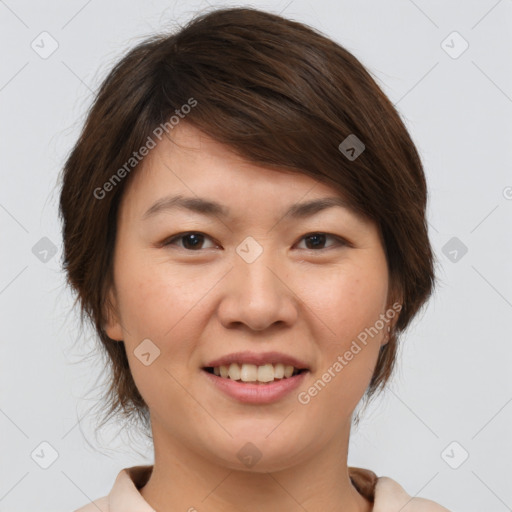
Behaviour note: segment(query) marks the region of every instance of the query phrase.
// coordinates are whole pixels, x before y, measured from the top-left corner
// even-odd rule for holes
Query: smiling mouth
[[[286,365],[279,363],[275,364],[267,364],[259,366],[252,364],[244,364],[232,363],[229,365],[224,365],[217,367],[205,367],[203,370],[220,378],[236,381],[242,383],[261,384],[265,385],[270,383],[288,379],[295,376],[308,371],[307,369],[300,369],[290,365]]]

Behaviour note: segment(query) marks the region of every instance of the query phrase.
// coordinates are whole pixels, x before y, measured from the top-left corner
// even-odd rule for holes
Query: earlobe
[[[391,334],[391,328],[389,325],[386,327],[385,334],[381,342],[381,348],[383,347],[389,342]]]
[[[394,300],[388,308],[386,315],[387,316],[389,311],[393,310],[392,319],[389,323],[385,328],[381,343],[381,348],[385,346],[390,340],[394,336],[394,332],[397,321],[401,311],[403,302],[402,299],[402,295],[399,295],[397,300]],[[395,298],[397,297],[396,293],[395,295],[391,295]]]
[[[388,307],[386,315],[390,314],[390,320],[388,325],[385,329],[385,333],[381,345],[383,346],[388,343],[395,333],[394,332],[401,311],[403,307],[403,291],[399,285],[394,281],[393,281],[388,294]]]
[[[121,324],[119,320],[117,302],[114,291],[111,289],[108,294],[105,305],[105,309],[104,314],[105,319],[104,330],[109,338],[118,341],[122,341],[124,337],[122,328]]]

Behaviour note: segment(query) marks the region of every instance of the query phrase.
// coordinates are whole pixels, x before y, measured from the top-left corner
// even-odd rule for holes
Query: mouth
[[[258,356],[257,364],[251,363],[241,363],[233,362],[233,355],[229,357],[209,363],[209,366],[201,367],[201,372],[214,389],[239,403],[255,405],[267,405],[286,399],[299,387],[303,385],[311,369],[292,365],[294,358],[278,356],[280,360],[287,359],[283,362],[264,363],[265,360]],[[296,364],[301,364],[298,360],[294,360]],[[252,358],[249,356],[244,359]]]
[[[280,363],[273,364],[271,363],[260,365],[234,362],[228,365],[210,366],[201,368],[205,371],[222,379],[234,381],[241,383],[268,385],[272,383],[286,380],[309,371],[307,368],[299,368],[292,365],[287,365]]]

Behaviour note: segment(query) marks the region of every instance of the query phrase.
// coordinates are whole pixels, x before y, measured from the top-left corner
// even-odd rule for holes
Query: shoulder
[[[91,502],[84,506],[72,512],[110,512],[108,496],[104,496]]]
[[[410,512],[450,512],[448,509],[431,500],[417,497],[411,497],[400,484],[390,477],[383,476],[379,477],[372,471],[368,469],[357,467],[349,467],[349,473],[352,483],[360,494],[368,500],[373,502],[373,507],[372,512],[387,512],[391,511]]]
[[[383,476],[378,478],[375,487],[375,499],[373,512],[385,512],[389,510],[399,510],[402,512],[450,512],[448,509],[435,502],[428,499],[416,497],[411,497],[400,484],[391,478]]]
[[[97,499],[72,512],[155,512],[144,499],[140,493],[139,488],[143,487],[147,481],[152,471],[153,466],[149,465],[143,466],[135,466],[122,469],[118,474],[110,491],[107,495]]]

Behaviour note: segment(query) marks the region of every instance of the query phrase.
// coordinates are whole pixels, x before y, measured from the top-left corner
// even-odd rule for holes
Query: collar
[[[348,469],[351,481],[358,492],[374,503],[373,512],[385,512],[389,510],[401,510],[401,512],[450,512],[449,510],[434,502],[427,499],[412,497],[394,480],[388,477],[377,477],[374,472],[364,468],[350,467]],[[139,491],[148,481],[153,469],[153,465],[142,465],[126,468],[120,471],[109,494],[75,512],[122,512],[156,512],[141,495]]]

